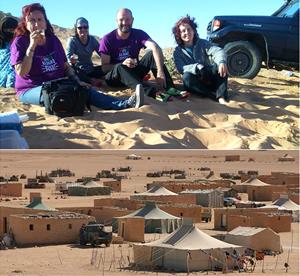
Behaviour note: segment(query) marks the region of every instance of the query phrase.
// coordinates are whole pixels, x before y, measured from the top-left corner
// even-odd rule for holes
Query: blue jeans
[[[91,105],[96,107],[99,108],[109,110],[120,110],[128,108],[128,98],[124,99],[120,99],[109,95],[104,94],[93,89],[89,89],[89,100]],[[20,95],[19,96],[19,101],[24,103],[38,105],[40,104],[40,98],[42,85],[37,87],[33,88]]]

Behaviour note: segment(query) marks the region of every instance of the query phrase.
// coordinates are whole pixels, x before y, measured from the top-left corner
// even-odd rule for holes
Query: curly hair
[[[197,30],[198,25],[197,24],[195,21],[195,18],[191,17],[188,15],[186,15],[186,16],[177,21],[172,29],[172,32],[176,41],[176,42],[179,46],[183,46],[184,43],[183,42],[181,38],[181,33],[179,28],[181,24],[186,24],[190,25],[192,29],[193,29],[195,34],[194,37],[194,41],[192,42],[196,43],[195,42],[199,36]]]
[[[54,30],[47,17],[45,9],[41,4],[37,3],[32,3],[34,4],[27,5],[22,8],[22,16],[17,28],[16,29],[14,35],[14,36],[27,35],[29,36],[29,32],[26,27],[26,17],[30,15],[33,11],[39,11],[42,13],[43,13],[47,26],[46,30],[45,31],[46,35],[53,34],[54,34]]]

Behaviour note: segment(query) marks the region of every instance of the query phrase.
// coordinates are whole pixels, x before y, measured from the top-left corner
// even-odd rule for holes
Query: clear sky
[[[81,16],[86,17],[89,21],[90,29],[90,33],[101,37],[116,28],[116,24],[115,19],[117,10],[123,7],[131,9],[135,18],[133,27],[141,29],[145,31],[162,47],[174,47],[174,41],[171,30],[175,22],[183,16],[188,14],[196,18],[198,25],[198,32],[202,38],[206,38],[206,29],[209,22],[215,15],[270,15],[280,7],[284,2],[284,0],[149,0],[147,1],[135,0],[42,0],[38,2],[45,7],[47,15],[51,23],[67,28],[72,28],[76,19]],[[0,10],[4,12],[9,12],[15,16],[21,17],[22,6],[39,1],[13,0],[0,0]]]

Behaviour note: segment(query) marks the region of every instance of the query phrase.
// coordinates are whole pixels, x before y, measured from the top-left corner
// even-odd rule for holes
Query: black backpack
[[[85,106],[91,111],[88,99],[89,94],[87,89],[78,85],[75,81],[68,79],[63,78],[46,82],[44,82],[42,86],[40,104],[45,107],[46,113],[55,115],[59,117],[84,116]]]

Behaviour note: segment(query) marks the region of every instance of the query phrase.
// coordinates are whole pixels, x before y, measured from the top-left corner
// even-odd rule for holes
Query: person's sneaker
[[[144,103],[144,90],[142,85],[140,84],[139,83],[136,87],[135,93],[129,98],[127,103],[128,105],[129,106],[133,108],[137,108],[141,107]]]
[[[223,105],[227,105],[229,102],[222,97],[221,96],[218,100],[219,103]]]

